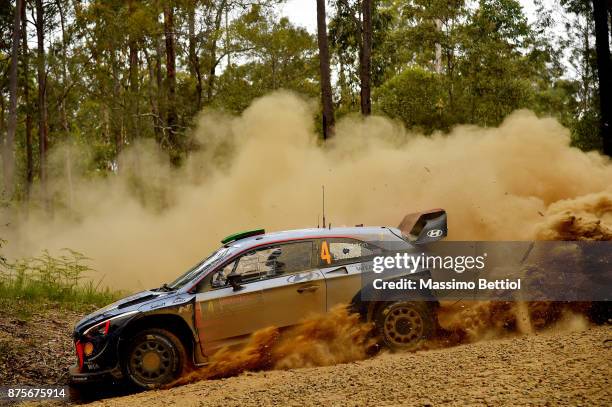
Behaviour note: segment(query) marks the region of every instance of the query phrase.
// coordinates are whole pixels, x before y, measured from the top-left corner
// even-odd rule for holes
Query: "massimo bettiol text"
[[[373,260],[372,271],[376,274],[383,274],[387,269],[395,272],[402,271],[413,274],[426,270],[444,270],[461,274],[467,271],[484,270],[486,265],[487,252],[477,256],[449,256],[429,255],[422,253],[417,255],[406,253],[395,253],[394,255],[382,256],[376,256]],[[503,289],[520,290],[521,286],[520,278],[515,280],[505,279],[488,280],[487,278],[479,278],[475,281],[459,281],[454,278],[448,281],[436,281],[432,278],[420,278],[416,279],[406,278],[401,278],[388,281],[382,278],[375,278],[372,283],[374,289],[379,290],[387,289],[396,290],[459,290],[482,289],[498,290]]]

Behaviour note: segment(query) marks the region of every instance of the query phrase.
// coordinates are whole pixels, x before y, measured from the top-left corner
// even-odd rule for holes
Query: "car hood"
[[[161,298],[165,298],[175,296],[177,292],[165,292],[146,290],[121,299],[98,310],[92,313],[87,315],[76,324],[75,328],[75,332],[81,332],[88,327],[105,319],[123,314],[129,312],[137,310],[143,305],[157,300]]]

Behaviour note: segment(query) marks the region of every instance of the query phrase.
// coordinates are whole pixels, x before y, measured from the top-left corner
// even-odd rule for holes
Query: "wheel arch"
[[[383,298],[381,293],[376,291],[373,287],[368,285],[361,288],[352,299],[350,305],[350,310],[360,314],[365,321],[370,321],[378,308],[383,305],[391,302],[406,301],[424,302],[428,304],[434,313],[439,306],[439,301],[429,289],[421,289],[412,293],[411,298],[407,298],[402,292],[392,296]],[[424,276],[431,276],[429,270],[425,270],[417,274],[410,274],[397,276],[388,281],[398,280],[402,278],[421,278]],[[364,297],[373,299],[364,301]]]
[[[146,314],[141,317],[129,322],[127,326],[122,330],[118,346],[120,355],[124,355],[127,350],[127,346],[132,338],[140,332],[146,329],[153,328],[158,328],[167,330],[176,335],[184,346],[190,359],[192,358],[196,343],[193,331],[186,320],[179,315],[166,313],[161,313],[157,314]]]

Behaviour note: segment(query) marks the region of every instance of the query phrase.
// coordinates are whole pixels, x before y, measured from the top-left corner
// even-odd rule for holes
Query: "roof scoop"
[[[244,231],[235,233],[230,235],[226,237],[222,240],[221,241],[222,244],[228,244],[228,243],[243,239],[254,236],[265,234],[265,230],[263,229],[254,229],[256,230]]]

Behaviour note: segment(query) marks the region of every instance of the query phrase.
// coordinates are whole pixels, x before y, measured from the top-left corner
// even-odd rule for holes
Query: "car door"
[[[300,241],[288,243],[267,245],[248,252],[220,267],[203,280],[196,296],[196,324],[204,354],[209,355],[222,346],[242,342],[253,332],[270,326],[281,327],[292,325],[311,314],[325,312],[326,290],[324,276],[314,265],[314,241]],[[227,276],[234,274],[242,275],[242,288],[236,291],[227,282]]]
[[[330,238],[318,240],[318,258],[320,270],[326,281],[326,307],[328,311],[338,304],[349,304],[355,295],[360,291],[362,283],[361,273],[366,270],[371,270],[373,256],[382,251],[372,244],[349,238]]]

